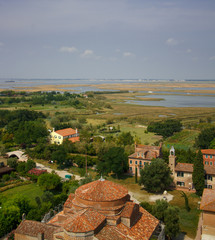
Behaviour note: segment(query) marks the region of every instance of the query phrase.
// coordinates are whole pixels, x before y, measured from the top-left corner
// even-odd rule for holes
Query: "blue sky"
[[[0,0],[0,78],[127,78],[131,78],[190,79],[215,79],[215,0],[174,0],[170,1],[156,0],[25,0]]]

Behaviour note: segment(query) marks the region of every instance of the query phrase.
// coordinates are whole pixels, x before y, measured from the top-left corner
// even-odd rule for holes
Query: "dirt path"
[[[79,180],[82,178],[78,175],[75,175],[68,172],[64,170],[54,170],[58,175],[62,178],[65,178],[65,175],[71,175],[75,177],[75,180]],[[44,166],[43,164],[37,163],[36,162],[36,167],[43,170],[47,170],[47,172],[51,173],[53,170],[54,169],[52,169],[49,167]]]

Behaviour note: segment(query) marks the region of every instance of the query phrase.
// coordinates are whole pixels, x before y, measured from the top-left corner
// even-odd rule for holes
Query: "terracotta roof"
[[[202,210],[215,212],[215,190],[209,189],[204,189],[201,201],[200,208]]]
[[[215,155],[215,149],[201,149],[202,154]]]
[[[133,202],[127,202],[121,214],[121,217],[130,218],[135,208],[136,207],[140,205],[138,205]]]
[[[215,175],[215,166],[205,165],[204,164],[204,168],[207,175],[208,174]]]
[[[26,235],[34,237],[37,237],[39,232],[44,233],[45,239],[49,240],[53,240],[53,234],[59,230],[59,227],[54,226],[39,222],[30,220],[23,220],[15,231],[15,233]]]
[[[120,232],[115,226],[111,226],[107,225],[97,234],[96,233],[96,238],[99,240],[129,240],[132,238],[128,238],[125,233]]]
[[[72,200],[74,199],[75,195],[76,194],[71,193],[64,204],[64,207],[71,208],[72,206]]]
[[[123,198],[124,197],[128,195],[128,190],[122,186],[106,180],[102,181],[101,180],[97,180],[81,186],[76,190],[75,195],[82,199],[98,202],[108,201],[112,201]]]
[[[175,169],[175,171],[180,171],[192,173],[193,171],[193,164],[187,163],[177,163]],[[210,174],[215,175],[215,168],[214,166],[204,165],[204,169],[206,173],[206,174]]]
[[[136,152],[130,155],[129,158],[134,158],[142,160],[152,160],[153,158],[157,158],[160,156],[156,153],[158,152],[152,151],[144,151],[146,152],[142,151],[137,151],[139,152]],[[139,157],[138,155],[139,153]]]
[[[80,137],[79,136],[77,137],[73,137],[68,139],[69,141],[74,142],[80,141]]]
[[[140,212],[140,216],[136,223],[130,228],[126,226],[122,223],[116,226],[119,231],[124,234],[131,239],[137,240],[144,239],[142,240],[150,239],[154,231],[158,225],[159,224],[159,220],[157,219],[144,209],[141,207],[139,208]]]
[[[193,164],[187,163],[177,163],[175,169],[175,171],[179,171],[188,172],[192,173],[193,171]]]
[[[106,217],[96,211],[92,209],[87,209],[83,213],[76,217],[72,219],[65,222],[64,225],[64,229],[69,232],[78,233],[82,233],[86,232],[93,231],[101,224],[105,221]]]
[[[55,131],[55,132],[64,137],[67,136],[71,135],[76,134],[76,130],[75,130],[71,128],[65,128],[67,129],[63,129]]]

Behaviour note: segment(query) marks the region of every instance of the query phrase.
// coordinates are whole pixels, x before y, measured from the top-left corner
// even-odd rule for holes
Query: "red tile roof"
[[[68,139],[69,141],[74,142],[80,141],[80,137],[79,136],[77,137],[73,137]]]
[[[81,214],[75,218],[70,220],[66,221],[63,228],[69,232],[78,233],[82,233],[86,232],[93,231],[105,221],[106,217],[103,215],[92,209],[87,209]]]
[[[139,208],[140,212],[140,217],[134,225],[130,228],[126,226],[122,223],[116,226],[118,230],[122,233],[123,233],[132,239],[137,240],[143,239],[144,240],[149,239],[158,225],[159,224],[159,220],[157,219],[144,209],[141,207]]]
[[[193,171],[193,164],[187,163],[177,163],[175,169],[175,171],[180,171],[192,173]],[[204,169],[207,175],[208,174],[215,175],[215,168],[214,166],[204,165]]]
[[[192,173],[193,171],[193,164],[187,163],[177,163],[175,169],[175,171],[179,171],[188,172]]]
[[[202,210],[208,211],[215,212],[215,190],[209,189],[204,189],[201,201],[200,208]]]
[[[64,204],[64,207],[71,208],[72,206],[72,200],[74,199],[75,195],[76,194],[71,193]]]
[[[127,202],[121,214],[121,217],[130,218],[133,212],[135,207],[137,206],[135,205],[138,205],[133,202]]]
[[[71,135],[76,134],[76,130],[75,130],[71,128],[65,128],[67,129],[63,129],[55,131],[57,133],[64,137]]]
[[[39,222],[30,220],[23,220],[15,231],[15,233],[20,234],[31,236],[33,237],[37,237],[39,232],[44,233],[45,239],[49,240],[53,240],[54,239],[53,234],[58,231],[59,231],[59,227],[54,226]]]
[[[98,202],[107,201],[112,201],[123,198],[124,197],[128,195],[128,190],[122,186],[106,180],[102,181],[100,180],[99,180],[83,185],[76,190],[75,195],[82,199]]]
[[[215,149],[203,149],[201,150],[202,154],[215,155]]]

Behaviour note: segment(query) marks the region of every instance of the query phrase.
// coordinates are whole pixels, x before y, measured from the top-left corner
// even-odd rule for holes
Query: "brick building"
[[[140,145],[135,145],[135,152],[128,157],[129,165],[129,173],[133,175],[135,174],[136,168],[138,176],[140,176],[140,170],[143,169],[146,164],[150,164],[152,159],[157,158],[161,158],[162,154],[161,150],[161,146]]]
[[[140,240],[142,239],[146,240],[156,236],[160,239],[164,239],[164,233],[160,225],[159,221],[144,209],[137,204],[131,201],[127,189],[115,183],[102,179],[80,186],[75,193],[70,195],[64,205],[63,211],[59,213],[46,223],[42,223],[28,220],[23,220],[15,231],[15,240],[43,240],[77,240],[81,239],[94,240]]]
[[[192,178],[193,168],[193,164],[187,163],[177,163],[176,160],[175,151],[174,147],[171,147],[170,151],[169,160],[169,166],[172,172],[173,177],[176,187],[178,187],[188,189],[194,189]],[[205,188],[215,189],[215,166],[206,164],[204,159],[205,180]],[[208,153],[210,149],[206,149],[208,150],[201,150],[202,152],[206,152]]]

